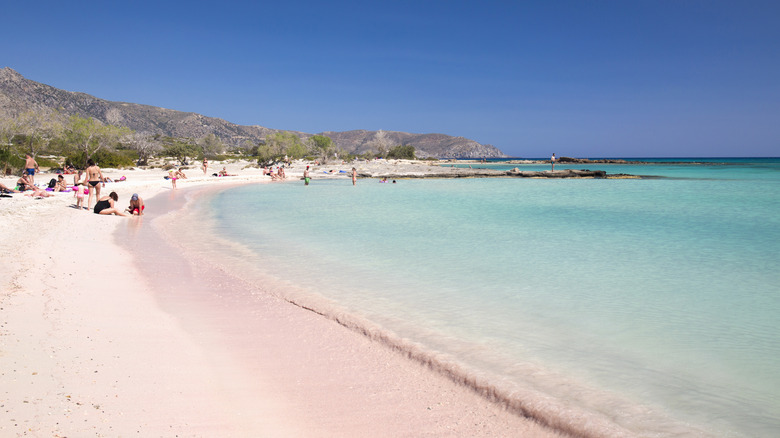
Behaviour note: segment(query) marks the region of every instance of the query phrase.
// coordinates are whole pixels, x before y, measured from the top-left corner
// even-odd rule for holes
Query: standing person
[[[554,167],[556,159],[555,153],[553,153],[551,159],[552,172],[553,170],[554,172]]]
[[[352,181],[354,187],[356,184],[357,174],[356,169],[354,166],[352,169]]]
[[[205,176],[207,173],[208,165],[208,161],[206,157],[204,157],[202,164],[202,168]]]
[[[169,180],[171,181],[172,185],[172,189],[176,189],[176,185],[177,175],[174,169],[172,169],[168,171],[169,175]]]
[[[85,180],[89,185],[89,195],[87,203],[87,209],[89,209],[94,194],[96,201],[100,200],[100,194],[101,182],[103,187],[105,187],[104,177],[100,169],[91,158],[87,161],[88,166],[86,170]]]
[[[73,190],[74,188],[74,195],[76,198],[76,207],[79,209],[86,209],[88,208],[84,206],[84,201],[85,193],[88,189],[85,187],[83,188],[78,185],[74,185]]]
[[[38,163],[36,161],[31,155],[27,154],[26,153],[25,173],[30,176],[30,180],[31,184],[34,184],[34,175],[39,169]]]
[[[306,166],[306,168],[304,171],[303,175],[306,187],[307,186],[308,186],[310,181],[309,168],[309,166]]]

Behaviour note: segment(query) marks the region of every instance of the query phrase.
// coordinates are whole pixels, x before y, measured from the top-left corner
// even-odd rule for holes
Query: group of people
[[[273,166],[263,169],[263,174],[270,176],[273,181],[282,180],[286,179],[285,171],[283,166],[278,166],[275,173],[273,167]]]
[[[168,176],[164,177],[170,180],[172,184],[172,188],[176,190],[176,183],[177,179],[187,179],[187,177],[184,173],[180,168],[175,168],[168,171]]]
[[[113,191],[107,196],[101,197],[100,190],[104,188],[106,182],[114,182],[109,178],[104,176],[101,170],[92,159],[88,159],[86,170],[74,172],[73,187],[69,187],[65,177],[61,174],[51,181],[49,189],[54,192],[63,192],[72,190],[76,199],[76,208],[89,210],[94,197],[95,203],[93,210],[95,214],[127,216],[126,212],[133,215],[142,215],[145,208],[143,200],[138,194],[133,194],[128,207],[122,210],[115,205],[118,200],[118,194]],[[50,192],[35,185],[34,178],[39,169],[38,162],[28,154],[26,158],[25,167],[20,178],[16,182],[17,188],[10,188],[0,182],[0,191],[10,193],[17,193],[30,191],[24,195],[42,198],[53,196]],[[181,171],[180,176],[186,178]],[[88,195],[85,206],[84,199]],[[125,180],[124,176],[119,181]]]

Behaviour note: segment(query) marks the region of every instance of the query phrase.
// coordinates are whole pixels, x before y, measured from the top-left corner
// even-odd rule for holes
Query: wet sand
[[[561,436],[557,433],[493,402],[393,350],[316,313],[286,302],[215,267],[160,237],[155,222],[166,209],[179,210],[189,190],[172,191],[155,177],[149,184],[120,186],[120,206],[126,203],[130,193],[139,190],[149,205],[145,218],[104,217],[68,207],[73,200],[62,195],[51,199],[14,199],[14,204],[0,204],[0,212],[8,230],[0,246],[9,259],[1,268],[0,321],[0,435],[19,436],[377,436]]]

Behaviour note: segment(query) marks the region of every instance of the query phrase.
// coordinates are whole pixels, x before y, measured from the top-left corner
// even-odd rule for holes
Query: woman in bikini
[[[120,216],[128,216],[120,210],[116,208],[115,204],[118,200],[118,195],[112,191],[109,195],[98,200],[95,205],[94,209],[94,213],[103,215],[107,215],[114,214]]]
[[[100,194],[101,182],[103,187],[105,187],[104,178],[100,169],[94,162],[92,159],[89,159],[85,177],[85,186],[88,182],[89,194],[87,205],[87,209],[89,209],[94,194],[96,201],[100,199]]]

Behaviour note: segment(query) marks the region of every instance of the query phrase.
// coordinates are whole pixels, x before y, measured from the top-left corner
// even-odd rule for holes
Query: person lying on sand
[[[127,216],[126,214],[119,210],[115,207],[115,202],[118,201],[118,195],[112,191],[108,196],[100,198],[97,202],[94,207],[94,213],[103,215],[107,215],[114,214],[120,216]]]
[[[0,184],[0,192],[5,193],[17,193],[20,192],[12,188],[10,188],[1,183]]]
[[[39,188],[34,186],[32,186],[31,190],[34,190],[30,193],[25,194],[25,196],[29,196],[39,198],[45,198],[55,196],[45,190]]]

